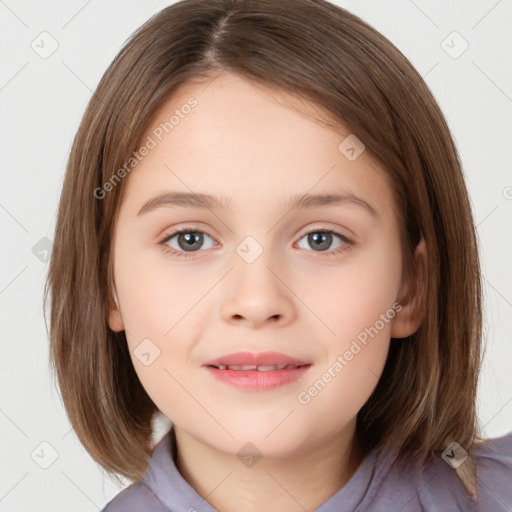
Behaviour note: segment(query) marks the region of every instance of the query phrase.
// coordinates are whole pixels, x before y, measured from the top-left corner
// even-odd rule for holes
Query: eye
[[[204,232],[191,227],[184,227],[165,236],[159,243],[163,250],[170,253],[179,258],[183,258],[192,257],[194,253],[201,252],[201,249],[209,249],[218,244],[208,235]],[[297,244],[301,248],[306,248],[302,242],[305,238],[307,244],[311,246],[314,252],[324,253],[323,256],[333,256],[351,248],[354,245],[352,241],[342,234],[330,229],[316,229],[304,235]],[[212,241],[205,248],[205,238]],[[338,237],[339,242],[333,249],[332,245]]]
[[[304,235],[298,243],[298,247],[305,248],[304,246],[300,244],[302,240],[306,239],[306,243],[310,245],[315,252],[328,252],[328,255],[337,254],[346,250],[352,246],[352,241],[345,236],[333,230],[327,229],[317,229]],[[331,246],[337,237],[341,242],[333,248]]]
[[[215,242],[208,247],[204,247],[205,237],[213,241],[211,237],[205,233],[194,228],[185,227],[170,234],[165,236],[159,243],[165,251],[168,251],[180,257],[187,257],[191,255],[190,253],[199,252],[200,248],[207,249],[214,246]]]

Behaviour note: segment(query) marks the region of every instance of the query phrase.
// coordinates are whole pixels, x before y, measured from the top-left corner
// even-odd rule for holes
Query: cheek
[[[382,242],[362,251],[354,251],[347,260],[338,266],[332,266],[323,270],[320,276],[316,273],[305,274],[299,290],[304,300],[326,325],[325,332],[327,340],[331,339],[337,348],[342,348],[366,328],[374,325],[394,304],[400,288],[402,262],[400,248],[393,243]],[[389,334],[390,326],[387,322],[384,331]]]
[[[116,257],[115,270],[117,288],[122,299],[121,306],[128,346],[134,368],[143,386],[156,405],[167,415],[189,405],[190,397],[179,384],[187,382],[187,368],[190,351],[195,342],[198,314],[204,311],[206,301],[201,300],[211,286],[212,276],[185,270],[185,266],[170,262],[158,249],[137,252],[125,257]],[[120,245],[119,254],[123,253]]]
[[[191,393],[198,394],[187,382],[186,371],[188,360],[190,337],[187,312],[190,308],[190,297],[184,297],[184,293],[178,291],[182,284],[176,275],[177,280],[169,279],[161,274],[155,266],[145,265],[142,258],[131,265],[128,278],[124,280],[124,289],[123,316],[128,347],[134,369],[142,385],[160,411],[173,421],[181,417],[176,418],[176,411],[190,411],[190,396],[184,391],[183,384]],[[192,293],[185,291],[185,296]]]
[[[208,279],[199,272],[194,272],[187,270],[186,266],[171,262],[158,247],[152,247],[119,259],[116,263],[116,273],[120,276],[116,280],[120,293],[123,297],[123,317],[127,331],[131,332],[133,338],[155,337],[156,339],[167,340],[172,336],[174,326],[181,321],[201,298],[207,290]]]
[[[379,243],[379,250],[368,251],[352,265],[340,272],[339,282],[330,284],[328,294],[332,299],[332,303],[325,302],[328,313],[326,321],[336,333],[331,339],[327,366],[318,372],[324,375],[319,385],[328,380],[326,391],[318,395],[318,403],[314,406],[320,408],[335,403],[356,414],[372,393],[382,373],[388,353],[392,321],[396,314],[397,307],[396,298],[399,292],[402,266],[400,247],[397,240],[396,243]]]
[[[323,301],[319,299],[316,308],[323,311],[322,319],[334,333],[323,328],[324,356],[310,380],[304,383],[297,398],[298,403],[311,415],[321,415],[322,411],[329,410],[333,413],[326,417],[324,427],[335,431],[340,424],[354,417],[366,402],[377,385],[386,362],[390,342],[391,322],[396,314],[395,301],[400,274],[400,265],[394,265],[388,259],[387,264],[363,265],[359,268],[353,266],[345,273],[340,273],[340,283],[334,282],[322,288],[325,292]]]

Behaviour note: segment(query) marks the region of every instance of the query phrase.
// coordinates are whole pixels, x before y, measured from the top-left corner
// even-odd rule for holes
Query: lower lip
[[[249,370],[251,371],[220,369],[209,366],[205,367],[213,374],[213,376],[221,381],[239,388],[249,390],[256,390],[261,391],[273,389],[299,379],[307,372],[311,365],[306,365],[297,368],[268,371],[261,371]]]

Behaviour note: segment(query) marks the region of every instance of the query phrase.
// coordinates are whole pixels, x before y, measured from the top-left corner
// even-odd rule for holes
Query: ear
[[[115,290],[113,288],[109,302],[109,316],[108,321],[110,329],[115,332],[119,332],[124,330],[124,324],[121,313],[119,307],[118,301]]]
[[[426,285],[427,267],[427,256],[426,245],[422,236],[420,241],[415,249],[414,260],[408,273],[403,282],[402,287],[396,300],[401,305],[402,309],[398,311],[393,320],[391,331],[391,337],[396,338],[405,338],[415,333],[419,328],[423,320],[425,313]]]

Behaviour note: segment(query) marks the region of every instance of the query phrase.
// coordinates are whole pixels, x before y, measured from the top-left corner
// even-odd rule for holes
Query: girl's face
[[[379,166],[348,130],[343,133],[325,127],[289,107],[291,98],[226,72],[208,85],[187,85],[160,109],[142,140],[138,165],[129,173],[114,237],[114,272],[119,308],[112,304],[109,322],[114,331],[125,329],[133,364],[142,384],[158,408],[183,432],[218,450],[234,454],[248,441],[269,456],[289,455],[329,439],[354,433],[356,416],[376,386],[386,360],[390,337],[406,337],[417,329],[404,298],[409,285],[403,282],[399,225],[389,187]],[[239,372],[211,369],[205,363],[235,352],[278,352],[310,365],[301,370]],[[268,382],[281,384],[263,389],[246,388],[217,378],[221,373],[234,375],[235,382]],[[192,200],[189,194],[206,194],[219,200]],[[292,379],[285,383],[285,372]]]

